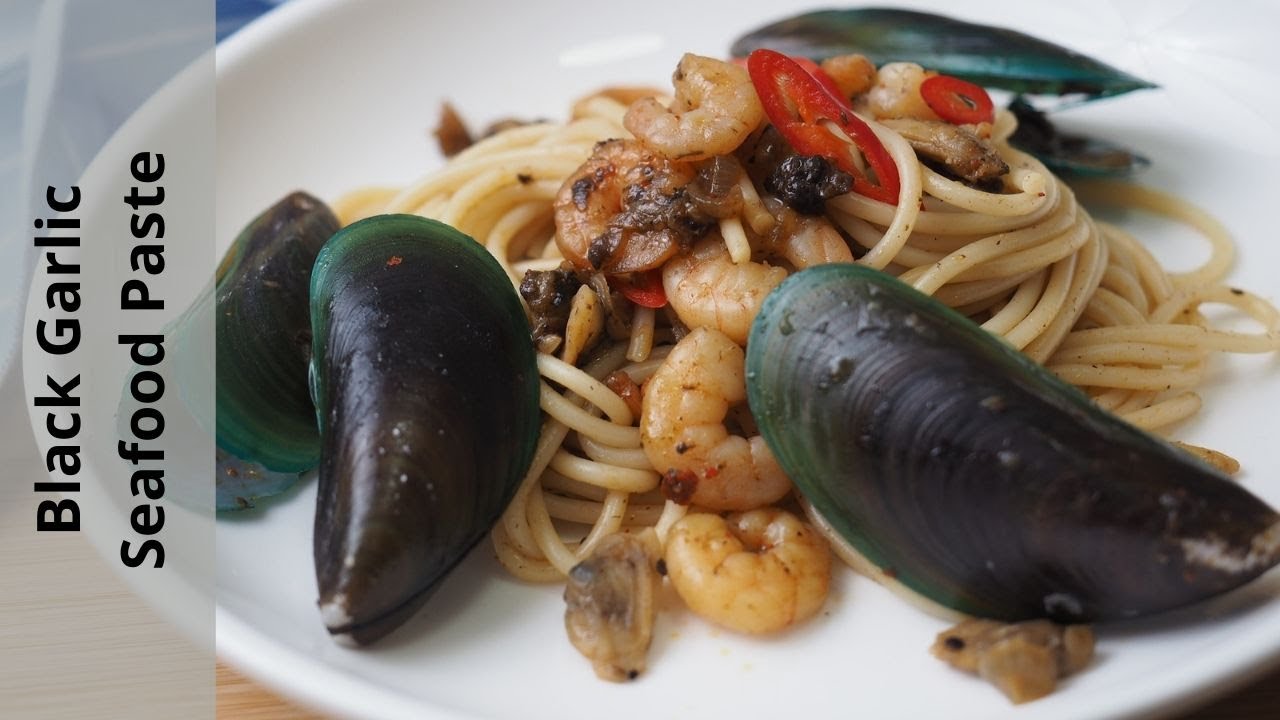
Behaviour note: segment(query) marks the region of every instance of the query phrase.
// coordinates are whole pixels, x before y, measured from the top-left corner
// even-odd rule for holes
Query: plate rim
[[[477,720],[488,716],[442,704],[438,700],[426,705],[419,699],[386,686],[371,684],[281,643],[255,629],[215,599],[216,647],[219,662],[225,662],[237,671],[306,706],[351,717],[434,718],[441,720]],[[1120,702],[1093,702],[1088,705],[1099,718],[1159,717],[1174,711],[1189,712],[1243,687],[1280,666],[1280,638],[1265,643],[1265,633],[1256,633],[1246,641],[1236,638],[1226,647],[1220,644],[1201,654],[1193,666],[1184,665],[1157,684],[1146,685],[1125,695]],[[217,89],[255,55],[282,35],[302,32],[306,25],[354,0],[289,0],[261,16],[218,44],[215,56]],[[1280,573],[1278,567],[1254,582]],[[1280,631],[1280,615],[1274,627]],[[1203,670],[1212,665],[1212,674]]]

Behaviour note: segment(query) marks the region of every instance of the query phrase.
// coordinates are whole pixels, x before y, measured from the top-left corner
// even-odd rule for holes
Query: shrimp
[[[741,633],[773,633],[815,615],[823,605],[829,590],[831,561],[830,552],[816,530],[790,513],[774,508],[762,508],[724,518],[711,513],[691,513],[673,525],[665,550],[665,564],[673,587],[689,608],[702,617]]]
[[[778,243],[778,249],[783,258],[799,269],[821,264],[841,262],[852,263],[854,259],[848,244],[843,237],[827,219],[815,217],[801,217],[796,222],[784,224],[784,229],[789,231]]]
[[[745,510],[777,501],[790,492],[791,484],[761,436],[744,437],[730,433],[724,422],[732,406],[745,402],[745,352],[723,333],[707,328],[697,328],[678,342],[659,369],[645,384],[640,420],[641,446],[654,467],[664,474],[663,492],[678,502],[719,510]]]
[[[869,89],[874,85],[877,75],[876,67],[868,58],[859,54],[849,54],[830,57],[821,63],[821,68],[836,84],[846,99],[861,94]]]
[[[579,269],[593,269],[616,273],[632,272],[656,268],[682,248],[690,245],[712,226],[712,218],[701,218],[682,190],[698,175],[692,164],[671,161],[645,148],[634,140],[613,139],[599,143],[590,158],[561,186],[554,203],[556,242],[563,256]]]
[[[681,59],[673,76],[674,99],[669,109],[654,98],[641,98],[631,105],[624,119],[624,126],[648,147],[670,158],[691,161],[732,153],[764,119],[764,111],[745,68],[716,59],[686,53]]]
[[[730,258],[723,239],[714,233],[695,245],[691,251],[671,259],[662,268],[663,285],[670,305],[682,322],[689,327],[708,327],[718,330],[739,345],[745,346],[751,325],[766,295],[786,278],[785,268],[752,262],[735,264]]]
[[[865,97],[870,112],[876,119],[891,118],[910,118],[922,120],[941,120],[925,102],[920,92],[920,85],[930,74],[918,64],[906,62],[896,62],[883,65],[878,71],[875,84],[867,93]]]

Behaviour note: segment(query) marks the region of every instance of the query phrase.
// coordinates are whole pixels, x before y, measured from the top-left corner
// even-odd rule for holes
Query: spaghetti
[[[1067,381],[1084,389],[1100,406],[1147,430],[1163,430],[1195,413],[1201,405],[1195,392],[1213,352],[1259,353],[1280,350],[1280,312],[1260,297],[1222,284],[1233,257],[1232,243],[1221,223],[1180,200],[1132,185],[1086,185],[1087,196],[1168,216],[1192,226],[1209,240],[1210,258],[1193,271],[1170,275],[1132,235],[1090,217],[1069,187],[1035,159],[1008,144],[1016,123],[1011,113],[997,111],[988,141],[1010,169],[999,192],[975,189],[924,164],[908,142],[885,124],[869,123],[896,166],[901,183],[900,198],[920,198],[894,205],[850,192],[827,201],[824,218],[838,228],[858,262],[887,271],[957,309]],[[626,528],[654,527],[661,539],[686,510],[660,493],[660,473],[643,449],[638,413],[603,381],[620,370],[638,385],[656,372],[686,324],[668,310],[636,308],[627,337],[605,339],[579,368],[545,352],[539,356],[544,424],[530,472],[491,537],[500,561],[514,576],[533,581],[559,581],[605,537]],[[375,213],[417,213],[447,222],[483,243],[518,285],[527,271],[549,271],[564,262],[556,242],[555,199],[604,140],[631,137],[625,126],[627,106],[602,92],[576,104],[571,122],[531,124],[507,130],[472,145],[439,170],[404,188],[369,188],[351,193],[333,205],[344,224]],[[793,269],[803,263],[762,257],[761,242],[780,217],[765,188],[744,175],[737,180],[741,209],[716,221],[713,232],[733,266],[762,262]],[[1199,308],[1206,303],[1229,305],[1260,324],[1261,332],[1248,333],[1215,328]]]

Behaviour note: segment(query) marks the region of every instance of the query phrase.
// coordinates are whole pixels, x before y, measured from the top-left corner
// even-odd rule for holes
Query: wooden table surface
[[[326,720],[326,716],[289,701],[255,683],[225,664],[219,663],[217,670],[217,720]],[[1236,692],[1206,706],[1175,717],[1179,720],[1280,720],[1280,669]]]

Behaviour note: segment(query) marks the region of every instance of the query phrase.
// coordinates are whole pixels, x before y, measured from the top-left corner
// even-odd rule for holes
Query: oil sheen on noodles
[[[923,166],[907,141],[884,125],[870,123],[898,168],[902,191],[897,206],[851,193],[827,201],[826,217],[853,240],[856,261],[887,271],[981,322],[983,327],[1090,394],[1099,405],[1144,428],[1158,431],[1197,412],[1201,403],[1195,391],[1214,352],[1260,353],[1280,349],[1280,314],[1260,297],[1222,284],[1233,259],[1232,242],[1219,222],[1179,199],[1125,184],[1091,190],[1100,197],[1186,222],[1206,238],[1212,252],[1202,266],[1187,273],[1168,274],[1138,241],[1118,228],[1093,220],[1077,202],[1072,190],[1035,159],[1007,144],[1016,123],[1010,113],[999,111],[990,141],[1011,169],[1004,193],[984,193]],[[499,559],[516,577],[540,581],[559,581],[605,537],[623,528],[656,527],[660,540],[686,510],[659,493],[660,475],[642,449],[638,414],[601,381],[619,369],[639,385],[658,370],[676,338],[664,312],[636,308],[629,337],[606,342],[579,365],[545,353],[539,356],[545,418],[532,468],[492,536]],[[449,223],[486,245],[518,285],[526,271],[554,269],[562,260],[554,239],[553,201],[562,184],[591,156],[597,141],[632,137],[622,125],[627,107],[602,93],[576,103],[569,123],[524,125],[481,140],[407,188],[360,188],[334,204],[343,223],[381,212],[417,213]],[[712,233],[736,266],[751,264],[753,250],[746,229],[765,230],[773,220],[759,189],[743,176],[741,215],[723,219]],[[1212,327],[1199,306],[1208,303],[1232,306],[1262,328],[1248,333]],[[809,262],[796,256],[792,268]]]

